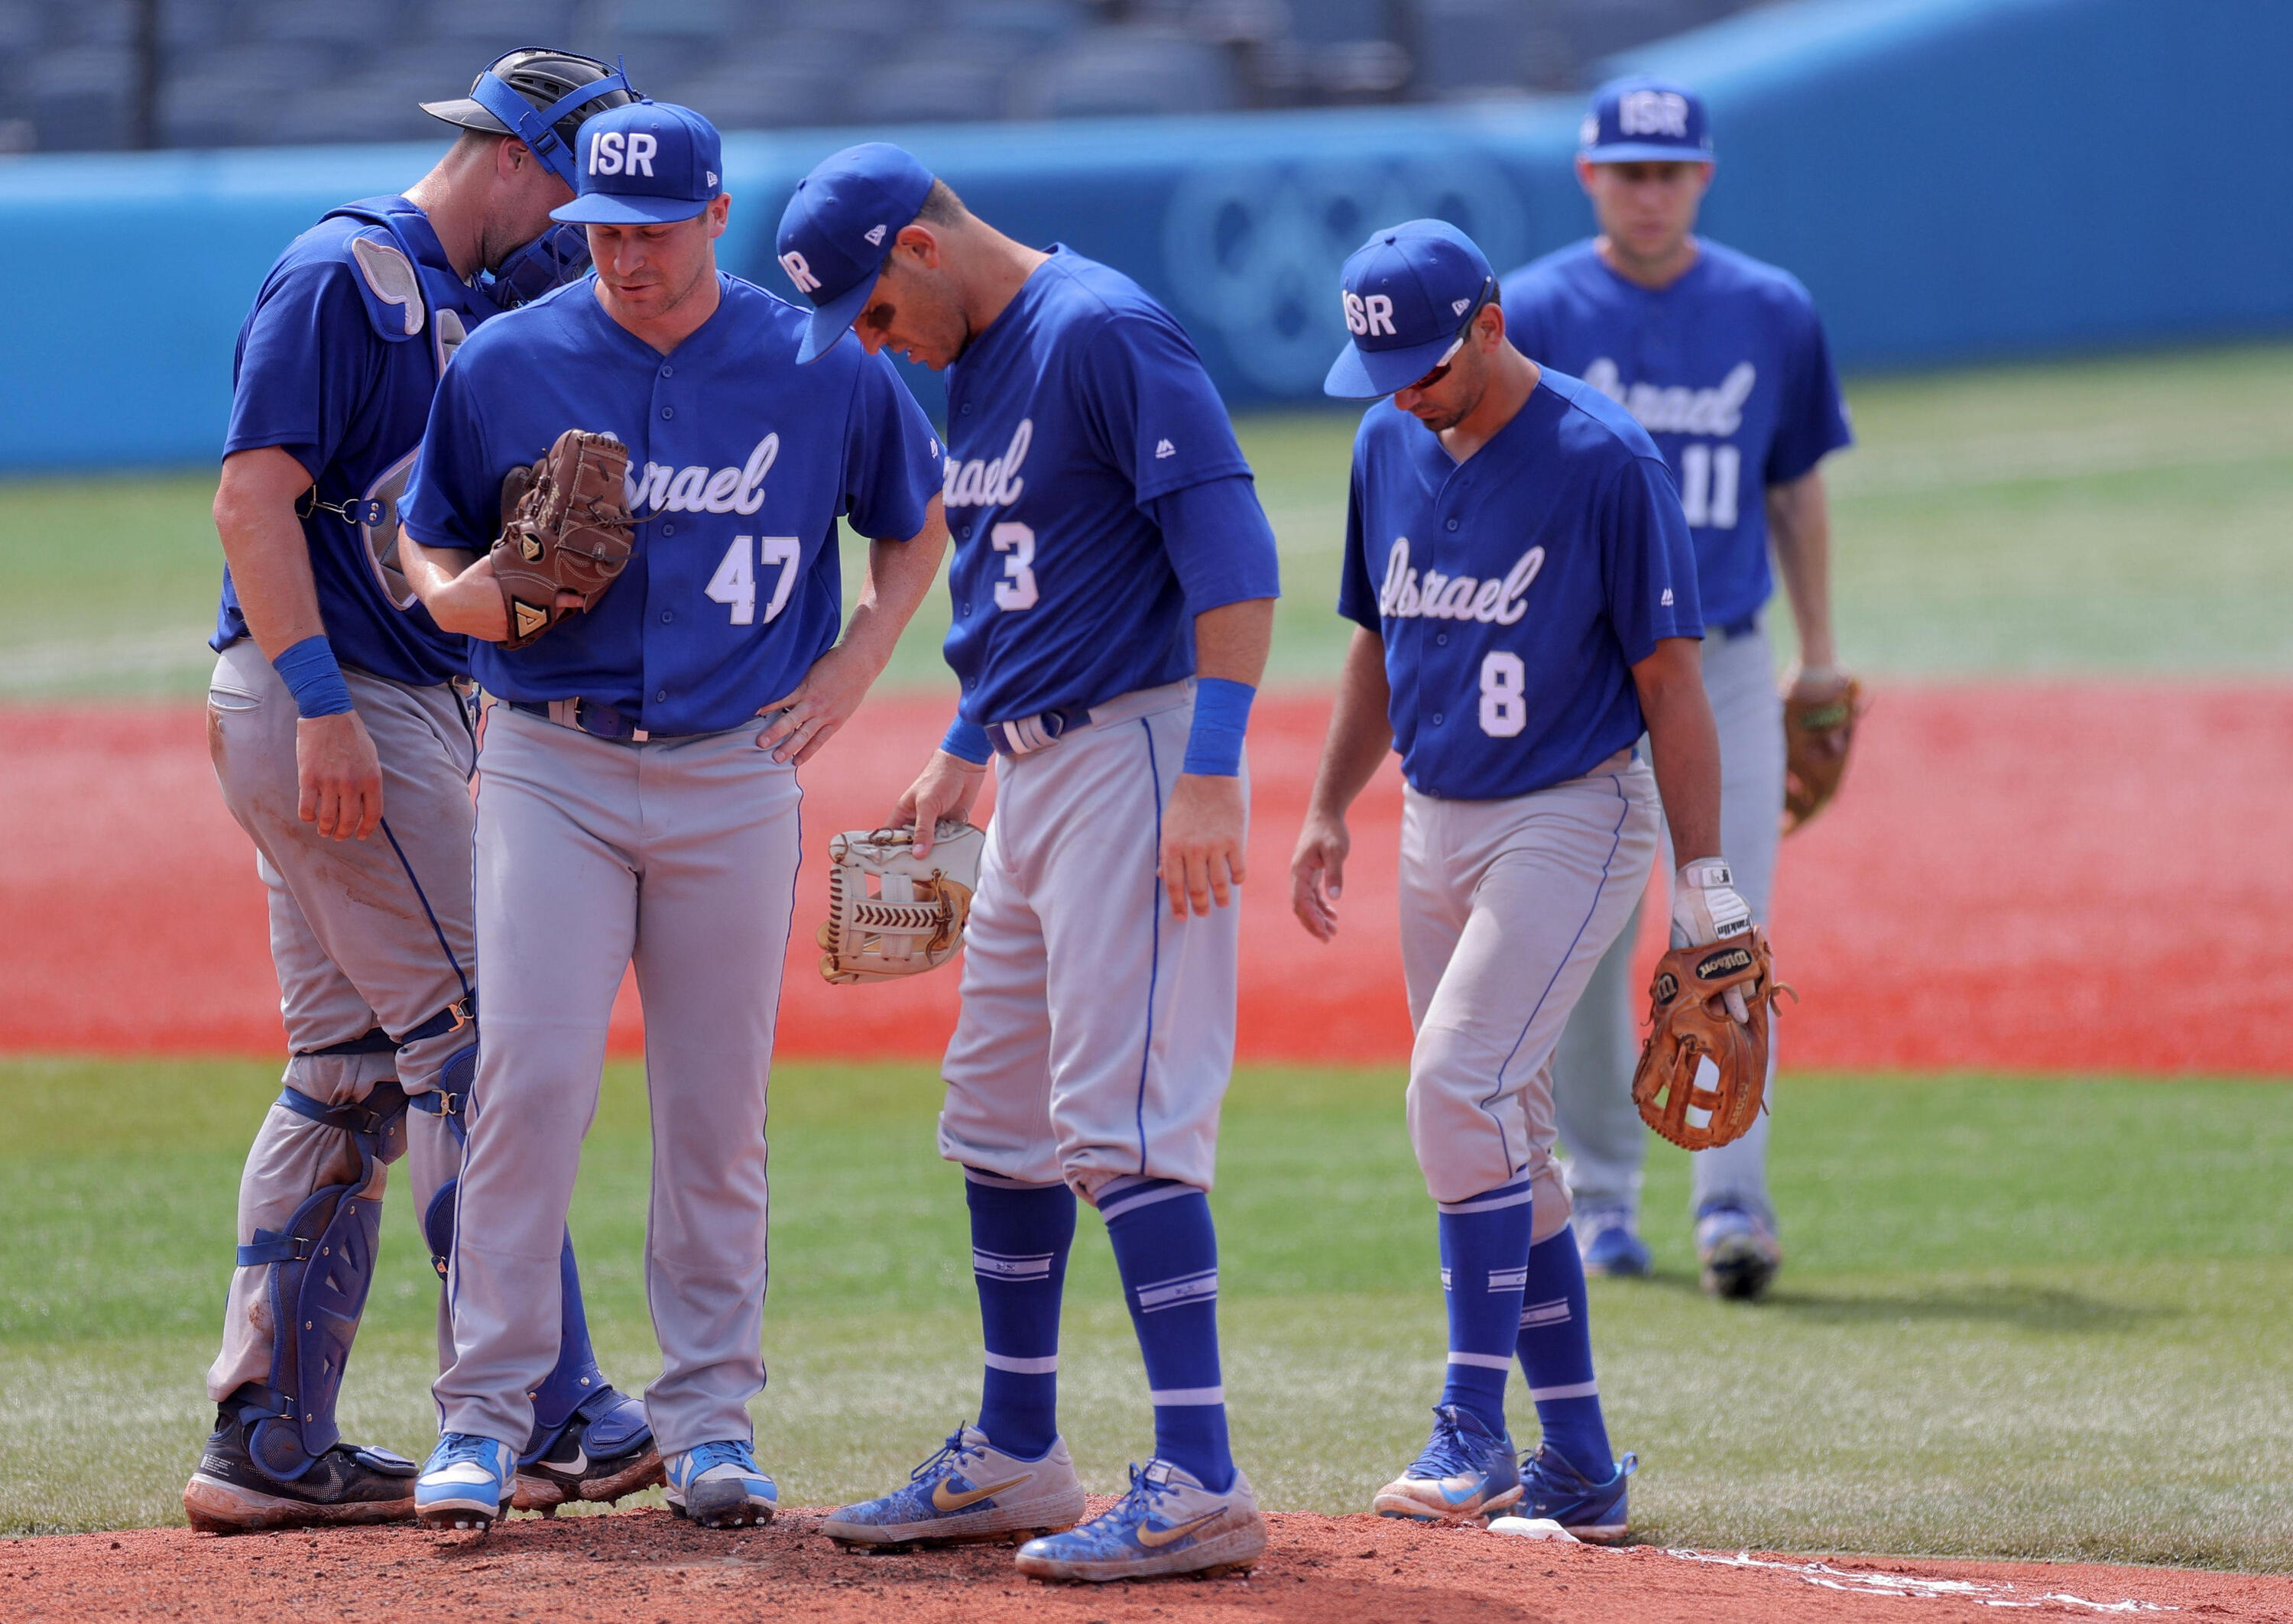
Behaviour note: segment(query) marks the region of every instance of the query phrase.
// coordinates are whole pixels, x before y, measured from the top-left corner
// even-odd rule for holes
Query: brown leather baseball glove
[[[1659,961],[1651,987],[1650,1029],[1633,1077],[1633,1097],[1645,1122],[1668,1140],[1694,1151],[1729,1143],[1749,1130],[1762,1106],[1770,1044],[1770,1006],[1780,993],[1791,990],[1773,981],[1771,952],[1763,933],[1755,925],[1698,947],[1672,949]],[[1722,995],[1731,988],[1740,993],[1749,1018],[1740,1022],[1729,1013]],[[1711,1060],[1718,1075],[1709,1087],[1697,1082],[1700,1060]]]
[[[500,646],[513,650],[529,646],[570,614],[592,609],[622,570],[632,553],[634,527],[625,492],[628,448],[610,434],[568,429],[531,468],[513,469],[501,488],[504,529],[490,554],[508,615],[509,634]],[[564,601],[570,594],[579,594],[578,607]]]
[[[1843,675],[1831,684],[1795,683],[1784,702],[1787,764],[1783,833],[1789,834],[1821,811],[1836,793],[1844,772],[1854,730],[1864,707],[1860,685],[1853,678]]]
[[[913,851],[912,828],[848,831],[830,841],[830,917],[815,938],[824,951],[819,967],[825,981],[837,984],[897,978],[923,973],[949,960],[960,945],[984,852],[984,831],[966,822],[944,820],[937,825],[930,854],[920,859]]]

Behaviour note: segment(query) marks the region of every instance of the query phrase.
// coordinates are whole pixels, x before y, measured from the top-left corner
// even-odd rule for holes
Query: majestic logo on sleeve
[[[764,481],[780,454],[778,433],[770,432],[758,441],[744,465],[712,469],[706,465],[677,466],[647,462],[641,470],[632,467],[625,476],[625,491],[631,513],[674,512],[752,514],[760,510],[765,499]]]
[[[1623,384],[1616,362],[1603,356],[1584,368],[1584,381],[1620,405],[1647,431],[1725,438],[1736,433],[1756,379],[1756,370],[1749,360],[1738,363],[1716,387],[1697,390],[1639,383]]]
[[[1380,613],[1384,618],[1433,618],[1512,626],[1527,614],[1525,594],[1541,570],[1545,555],[1543,546],[1533,546],[1522,554],[1504,577],[1449,576],[1430,568],[1422,572],[1409,566],[1409,539],[1402,536],[1394,541],[1380,598]]]
[[[964,506],[1007,506],[1018,500],[1025,482],[1017,475],[1032,440],[1032,418],[1025,418],[1017,427],[1004,454],[999,458],[960,461],[951,456],[944,465],[944,506],[950,509]]]

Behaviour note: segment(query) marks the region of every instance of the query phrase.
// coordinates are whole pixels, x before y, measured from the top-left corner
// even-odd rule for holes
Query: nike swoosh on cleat
[[[960,1511],[1004,1491],[1025,1483],[1029,1475],[1023,1475],[1006,1481],[966,1491],[951,1493],[948,1480],[944,1479],[935,1486],[931,1498],[933,1507],[943,1514]]]
[[[589,1470],[590,1463],[583,1448],[578,1444],[575,1454],[570,1461],[563,1463],[546,1461],[537,1463],[550,1470],[578,1477],[583,1475]]]
[[[1158,1548],[1172,1544],[1217,1518],[1221,1514],[1214,1511],[1173,1527],[1158,1531],[1142,1523],[1137,1533],[1138,1542],[1148,1548]]]

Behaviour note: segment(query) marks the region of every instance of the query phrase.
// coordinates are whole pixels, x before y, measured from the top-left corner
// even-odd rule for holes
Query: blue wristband
[[[351,694],[326,635],[309,636],[284,650],[271,663],[294,698],[299,716],[309,719],[346,713],[353,709]]]
[[[976,765],[984,765],[993,752],[984,728],[967,721],[959,715],[950,725],[941,747],[944,752]]]
[[[1182,770],[1187,773],[1207,776],[1239,776],[1248,717],[1256,691],[1253,686],[1225,679],[1203,678],[1196,682],[1192,725]]]

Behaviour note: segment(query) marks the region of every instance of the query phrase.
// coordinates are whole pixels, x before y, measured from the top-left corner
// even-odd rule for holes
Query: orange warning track
[[[2283,849],[2293,798],[2293,689],[2094,683],[1883,686],[1839,804],[1786,845],[1772,930],[1780,972],[1803,995],[1779,1025],[1787,1067],[2293,1076],[2293,1030],[2251,996],[2251,972],[2293,910],[2293,868]],[[282,1046],[253,852],[220,804],[197,706],[0,708],[0,1051],[273,1054]],[[1254,819],[1244,925],[1243,1054],[1256,1061],[1398,1061],[1409,1049],[1394,922],[1399,780],[1384,773],[1357,810],[1343,934],[1333,948],[1313,943],[1288,916],[1286,864],[1309,788],[1328,701],[1317,693],[1265,699],[1253,723]],[[957,978],[947,971],[890,987],[830,988],[816,976],[811,935],[825,905],[819,856],[831,831],[876,823],[939,737],[945,702],[893,696],[874,700],[806,775],[806,865],[781,1013],[782,1052],[803,1056],[936,1056],[953,1024]],[[636,1052],[642,1019],[628,987],[616,1018],[616,1048]]]

